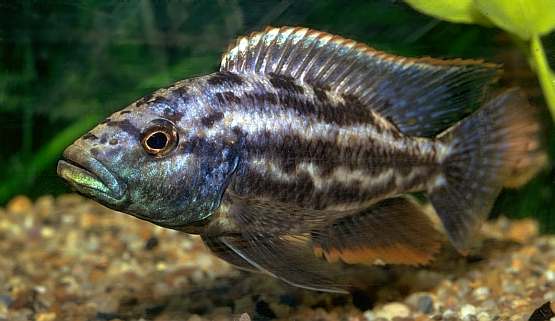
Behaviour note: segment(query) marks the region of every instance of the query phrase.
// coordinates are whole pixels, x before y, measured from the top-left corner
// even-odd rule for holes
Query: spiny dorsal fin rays
[[[354,96],[371,109],[392,120],[404,134],[419,136],[434,136],[476,109],[482,101],[487,88],[495,79],[498,74],[498,66],[477,60],[417,58],[401,57],[384,53],[352,40],[327,33],[300,27],[290,27],[270,28],[241,38],[234,42],[223,56],[220,70],[245,74],[252,73],[264,75],[274,73],[291,77],[297,81],[328,89],[338,94]]]

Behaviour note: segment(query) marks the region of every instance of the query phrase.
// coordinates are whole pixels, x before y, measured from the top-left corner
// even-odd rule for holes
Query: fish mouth
[[[63,152],[63,160],[58,161],[57,170],[58,175],[64,179],[80,193],[112,204],[123,200],[126,188],[124,184],[117,179],[101,162],[96,159],[89,153],[75,146],[70,146]]]

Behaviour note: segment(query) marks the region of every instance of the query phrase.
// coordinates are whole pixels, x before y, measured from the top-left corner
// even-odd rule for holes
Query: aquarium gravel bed
[[[500,219],[483,227],[484,239],[478,249],[464,259],[446,250],[434,266],[424,269],[387,269],[381,272],[388,280],[370,289],[357,291],[350,295],[320,293],[290,287],[269,277],[239,271],[213,256],[202,244],[199,238],[159,227],[107,209],[75,195],[64,195],[56,198],[45,195],[34,202],[23,196],[17,197],[0,210],[0,320],[33,320],[42,321],[65,320],[186,320],[191,321],[214,320],[297,320],[301,321],[428,320],[526,320],[533,311],[544,303],[555,299],[555,236],[538,236],[536,224],[532,220],[516,221]]]

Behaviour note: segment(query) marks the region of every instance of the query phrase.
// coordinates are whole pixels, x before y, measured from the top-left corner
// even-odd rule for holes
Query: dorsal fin
[[[420,136],[433,136],[470,113],[479,107],[488,86],[495,80],[499,70],[497,65],[475,60],[442,60],[430,58],[410,58],[391,55],[378,51],[358,42],[327,33],[300,27],[289,27],[273,28],[269,27],[265,30],[237,39],[223,56],[220,70],[241,73],[269,74],[274,73],[289,76],[296,80],[331,90],[342,95],[352,95],[375,111],[388,118],[405,134]]]

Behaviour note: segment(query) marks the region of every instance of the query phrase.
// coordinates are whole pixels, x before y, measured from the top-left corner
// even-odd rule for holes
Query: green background
[[[545,111],[546,142],[552,159],[555,154],[555,132],[544,104],[539,86],[521,50],[510,37],[497,29],[443,22],[418,13],[400,1],[184,1],[178,0],[156,1],[151,0],[91,1],[53,1],[0,1],[0,198],[0,205],[19,193],[34,197],[44,194],[59,194],[69,190],[55,174],[55,164],[63,148],[104,117],[159,87],[165,87],[177,80],[216,71],[221,53],[234,37],[272,25],[290,25],[311,27],[355,39],[387,52],[410,56],[481,58],[503,64],[506,70],[499,86],[519,86],[526,90],[532,102],[540,106]],[[504,214],[513,217],[535,216],[541,220],[542,230],[555,232],[555,175],[552,168],[548,168],[527,185],[517,190],[505,191],[498,200],[492,215]],[[543,38],[552,68],[555,64],[555,34]]]

